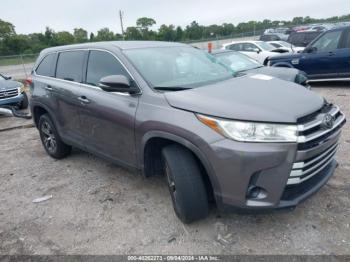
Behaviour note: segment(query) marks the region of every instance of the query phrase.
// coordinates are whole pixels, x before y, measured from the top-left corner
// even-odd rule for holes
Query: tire
[[[56,129],[56,128],[48,114],[44,114],[40,117],[38,126],[41,140],[46,152],[52,157],[56,159],[61,159],[65,157],[70,154],[71,150],[71,146],[68,145],[63,142],[60,137]]]
[[[26,93],[24,91],[23,94],[23,99],[19,106],[19,109],[27,109],[29,104],[28,97]]]
[[[209,208],[207,194],[205,185],[201,175],[200,168],[193,154],[187,149],[179,145],[174,144],[165,147],[162,151],[163,162],[169,190],[172,200],[174,209],[176,214],[181,221],[187,224],[197,220],[203,219],[209,215]]]

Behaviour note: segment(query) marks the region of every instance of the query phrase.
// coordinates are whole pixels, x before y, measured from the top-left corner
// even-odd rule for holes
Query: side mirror
[[[132,86],[131,83],[130,79],[123,75],[112,75],[101,78],[99,82],[99,87],[103,90],[107,92],[118,92],[134,94],[138,92],[140,90],[137,88]]]
[[[259,48],[255,48],[252,50],[258,54],[260,53],[260,49]]]
[[[316,47],[309,46],[311,47],[306,47],[303,52],[306,53],[314,53],[318,50],[317,49]]]

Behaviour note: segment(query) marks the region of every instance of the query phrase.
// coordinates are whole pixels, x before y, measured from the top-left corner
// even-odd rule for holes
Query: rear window
[[[43,58],[36,70],[36,74],[43,76],[47,76],[50,77],[54,76],[54,72],[53,67],[54,69],[55,56],[57,55],[53,54],[50,54]]]
[[[56,74],[56,78],[77,82],[82,82],[83,78],[83,71],[84,57],[85,51],[66,51],[68,52],[63,52],[59,54],[59,56],[57,64]]]

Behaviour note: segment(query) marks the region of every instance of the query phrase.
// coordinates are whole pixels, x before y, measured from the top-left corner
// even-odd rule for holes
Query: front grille
[[[327,105],[320,110],[318,110],[316,114],[314,113],[308,116],[302,118],[302,121],[298,122],[298,150],[307,150],[317,146],[321,144],[326,141],[328,137],[335,133],[339,131],[346,121],[345,116],[339,109],[339,107],[331,106]],[[325,128],[323,123],[325,115],[331,115],[333,119],[333,124],[330,128]]]
[[[287,185],[299,184],[307,180],[316,175],[329,165],[333,159],[338,148],[338,144],[334,144],[319,154],[313,157],[302,162],[297,162],[293,164],[293,167],[288,180]]]
[[[298,152],[303,153],[313,150],[331,139],[332,135],[340,132],[341,127],[346,123],[345,115],[339,110],[339,108],[330,104],[325,104],[321,109],[313,113],[298,120]],[[330,165],[336,153],[338,147],[337,140],[335,143],[329,146],[321,152],[311,158],[305,159],[299,162],[294,163],[289,177],[287,182],[287,186],[301,184],[318,175]],[[331,125],[325,125],[325,116],[331,117]]]
[[[18,95],[18,88],[14,88],[16,89],[2,90],[0,90],[0,99],[2,99],[14,97]]]

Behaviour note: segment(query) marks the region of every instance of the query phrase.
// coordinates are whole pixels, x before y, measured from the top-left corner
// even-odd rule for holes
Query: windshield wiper
[[[179,91],[191,89],[193,88],[185,87],[165,87],[158,86],[154,87],[155,90],[168,91]]]

